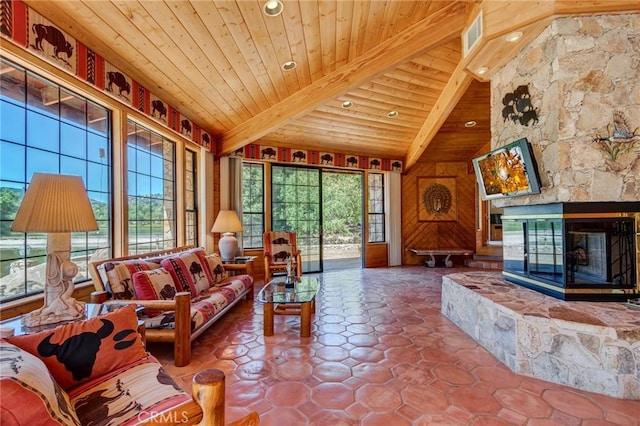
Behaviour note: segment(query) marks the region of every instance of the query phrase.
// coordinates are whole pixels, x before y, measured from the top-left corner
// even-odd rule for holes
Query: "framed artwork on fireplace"
[[[457,221],[457,194],[456,177],[417,177],[418,222],[435,221]]]

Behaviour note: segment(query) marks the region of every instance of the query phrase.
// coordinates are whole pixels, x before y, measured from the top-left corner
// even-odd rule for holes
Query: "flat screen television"
[[[540,193],[540,182],[536,163],[529,143],[525,137],[472,160],[483,200],[489,200],[498,198],[528,195]]]

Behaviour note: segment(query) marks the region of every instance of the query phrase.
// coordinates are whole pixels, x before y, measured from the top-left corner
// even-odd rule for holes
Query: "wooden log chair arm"
[[[202,426],[257,426],[261,422],[257,412],[253,411],[241,418],[225,425],[225,375],[221,370],[215,369],[200,371],[192,378],[192,401],[184,403],[168,412],[164,412],[144,418],[141,424],[154,425],[192,425],[196,424]]]

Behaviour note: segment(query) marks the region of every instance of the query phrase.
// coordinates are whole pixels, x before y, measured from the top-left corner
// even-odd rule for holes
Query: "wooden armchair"
[[[263,234],[264,257],[265,273],[265,283],[270,281],[273,273],[286,273],[287,261],[291,257],[296,272],[296,276],[300,277],[302,273],[302,268],[301,251],[297,248],[296,235],[294,232],[284,231],[268,231]]]

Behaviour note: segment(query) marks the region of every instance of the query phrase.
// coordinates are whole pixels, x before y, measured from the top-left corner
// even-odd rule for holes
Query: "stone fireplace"
[[[505,207],[503,228],[504,274],[508,280],[568,300],[625,300],[639,294],[640,253],[640,119],[640,13],[557,18],[522,51],[492,77],[492,150],[524,137],[531,143],[538,166],[542,189],[539,195],[493,200],[495,207]],[[513,119],[513,114],[505,114],[513,101],[513,94],[524,86],[528,88],[523,105],[535,119]],[[621,246],[620,233],[627,233]],[[514,108],[517,113],[527,113]],[[621,254],[625,263],[621,266]]]
[[[640,266],[640,135],[640,81],[640,14],[609,15],[557,18],[532,42],[492,77],[492,150],[524,137],[532,144],[542,184],[541,194],[493,200],[494,207],[503,207],[503,274],[473,271],[443,276],[441,312],[514,372],[598,393],[626,399],[640,400],[640,312],[628,303],[594,301],[638,298]],[[527,96],[517,110],[534,109],[527,117],[513,119],[508,107],[515,93]]]

